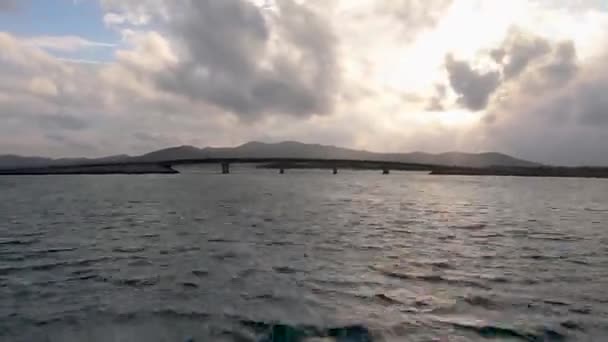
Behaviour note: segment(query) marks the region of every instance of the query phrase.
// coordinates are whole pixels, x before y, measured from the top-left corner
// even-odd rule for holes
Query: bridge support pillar
[[[386,175],[390,174],[390,170],[386,167],[385,166],[382,170],[382,174],[385,175]]]
[[[227,162],[222,162],[221,165],[222,170],[222,174],[229,174],[230,172],[230,164]]]
[[[334,166],[333,169],[333,173],[334,175],[338,173],[338,168]]]

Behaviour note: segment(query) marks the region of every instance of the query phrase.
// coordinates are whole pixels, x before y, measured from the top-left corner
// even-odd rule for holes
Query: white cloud
[[[117,44],[93,41],[77,36],[37,36],[37,37],[24,38],[23,42],[28,45],[50,50],[71,52],[83,49],[92,48],[114,48]]]

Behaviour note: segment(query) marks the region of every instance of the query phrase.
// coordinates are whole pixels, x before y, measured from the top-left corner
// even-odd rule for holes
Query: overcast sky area
[[[575,165],[608,165],[608,2],[601,0],[117,0],[0,0],[0,154],[94,157],[121,153],[138,154],[175,145],[232,146],[253,140],[269,142],[293,140],[386,152],[497,151],[544,163]]]

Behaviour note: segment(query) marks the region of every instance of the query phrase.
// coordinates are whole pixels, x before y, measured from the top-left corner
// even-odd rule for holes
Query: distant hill
[[[465,167],[483,167],[496,166],[519,167],[530,167],[539,166],[540,164],[512,157],[508,155],[494,152],[482,153],[472,153],[450,152],[438,154],[433,154],[420,152],[408,153],[379,153],[315,144],[307,144],[291,141],[276,143],[250,142],[233,148],[216,148],[212,147],[200,148],[189,146],[172,147],[137,156],[120,155],[94,159],[86,158],[72,158],[54,159],[38,157],[25,157],[13,155],[0,155],[0,168],[44,167],[53,165],[72,165],[97,163],[130,162],[158,162],[170,160],[206,158],[293,158],[374,160]]]

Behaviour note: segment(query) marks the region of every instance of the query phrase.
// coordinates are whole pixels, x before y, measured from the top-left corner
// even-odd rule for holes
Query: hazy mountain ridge
[[[159,162],[168,160],[210,158],[295,158],[328,159],[377,160],[411,163],[443,165],[450,166],[473,167],[505,166],[516,167],[538,166],[541,164],[515,158],[505,154],[493,152],[477,153],[450,152],[435,154],[421,152],[405,153],[378,153],[317,144],[308,144],[291,141],[276,143],[263,143],[254,141],[235,147],[211,147],[199,148],[187,145],[167,148],[155,151],[138,156],[118,155],[101,158],[67,158],[55,159],[40,157],[26,157],[14,155],[0,155],[0,168],[42,167],[60,165],[83,165],[95,163],[132,162]]]

